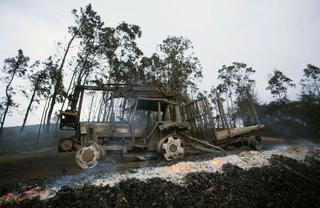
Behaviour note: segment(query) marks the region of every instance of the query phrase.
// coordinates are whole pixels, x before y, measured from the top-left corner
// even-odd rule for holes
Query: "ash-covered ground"
[[[10,196],[6,195],[7,199],[15,199],[1,201],[3,207],[10,207],[14,206],[21,207],[320,207],[320,148],[316,147],[290,146],[292,147],[263,151],[244,151],[238,154],[231,154],[226,156],[198,158],[191,161],[183,161],[173,164],[155,167],[149,167],[113,172],[106,172],[100,171],[94,174],[65,177],[61,177],[53,183],[43,184],[28,197]],[[63,182],[67,182],[67,186],[62,186]]]

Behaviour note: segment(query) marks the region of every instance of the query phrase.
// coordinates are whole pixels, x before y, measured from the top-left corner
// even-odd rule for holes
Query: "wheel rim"
[[[166,137],[165,137],[162,143],[161,144],[161,150],[162,154],[166,160],[170,161],[171,160],[181,158],[183,157],[185,152],[184,147],[184,143],[182,138],[176,135],[170,135]]]
[[[88,142],[81,146],[80,147],[76,152],[75,157],[76,162],[80,168],[85,169],[92,168],[96,166],[101,155],[101,146],[93,142]]]
[[[60,147],[62,151],[70,151],[72,149],[73,145],[72,141],[70,140],[64,140],[60,143]]]

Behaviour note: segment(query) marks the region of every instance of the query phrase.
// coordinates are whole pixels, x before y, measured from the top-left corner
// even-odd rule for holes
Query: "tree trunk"
[[[22,126],[21,127],[20,132],[23,132],[28,116],[29,113],[33,102],[34,100],[35,95],[37,91],[40,78],[40,75],[39,75],[35,84],[34,90],[28,106],[26,112],[23,122]]]
[[[38,146],[41,130],[42,124],[44,123],[45,119],[45,113],[47,105],[49,101],[49,99],[47,99],[45,103],[45,105],[43,109],[41,118],[39,126],[36,140],[35,145],[36,143],[36,150],[38,150]]]
[[[46,130],[49,131],[51,122],[51,118],[53,111],[56,101],[57,93],[55,89],[53,96],[52,94],[49,110],[47,116],[46,126]]]
[[[236,127],[235,120],[234,110],[233,97],[232,99],[233,94],[231,90],[230,86],[228,86],[229,96],[230,97],[231,109],[230,108],[231,112],[230,113],[231,117],[230,126],[234,128]],[[232,124],[231,122],[232,120]]]
[[[51,119],[51,118],[56,101],[59,85],[63,84],[61,78],[61,76],[59,76],[55,84],[54,91],[53,93],[51,102],[49,111],[47,115],[47,120],[46,122],[47,130],[49,130]],[[79,31],[79,29],[72,37],[68,43],[67,47],[64,54],[61,64],[58,70],[59,74],[61,74],[63,69],[66,58],[72,43]]]
[[[7,103],[6,108],[3,115],[3,119],[1,123],[0,133],[0,137],[2,137],[3,132],[3,128],[6,116],[9,108],[9,103],[8,105]]]
[[[44,111],[45,110],[44,114],[43,123],[42,127],[43,125],[43,130],[46,130],[46,125],[45,124],[48,112],[50,106],[49,105],[51,101],[51,95],[46,102],[47,102],[45,106],[45,107]]]
[[[69,94],[70,89],[71,89],[74,78],[76,73],[76,68],[75,71],[74,71],[71,79],[66,93],[67,96],[65,97],[62,104],[60,112],[61,111],[62,111],[66,100]]]
[[[228,95],[227,91],[225,95],[227,106],[227,112],[228,110],[227,114],[228,118],[228,123],[229,127],[232,127],[232,118],[230,112],[231,111],[230,108],[228,96]]]
[[[5,122],[6,116],[8,112],[9,108],[12,104],[11,94],[10,96],[9,94],[9,89],[14,78],[16,73],[17,68],[16,67],[13,71],[11,78],[7,86],[6,87],[6,99],[7,97],[6,107],[4,112],[2,116],[2,118],[0,130],[0,138],[2,137],[3,131],[3,127]]]
[[[315,86],[319,97],[320,97],[320,91],[316,81],[316,79],[314,79]]]
[[[231,117],[233,124],[233,128],[236,128],[235,113],[234,107],[234,103],[232,97],[232,93],[230,93],[230,97],[231,107]]]
[[[70,107],[71,107],[71,110],[75,110],[76,108],[77,103],[80,93],[80,91],[79,90],[74,90],[73,94],[72,96],[73,100]],[[75,89],[79,85],[81,85],[82,78],[82,74],[84,70],[84,65],[85,64],[83,63],[81,68],[80,68],[78,76],[76,78]],[[87,53],[85,59],[85,61],[83,62],[86,62],[89,55],[89,53]],[[76,74],[77,73],[74,73],[74,77]]]

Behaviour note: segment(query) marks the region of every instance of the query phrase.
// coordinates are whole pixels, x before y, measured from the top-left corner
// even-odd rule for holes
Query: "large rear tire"
[[[102,147],[96,143],[89,141],[91,142],[87,142],[79,147],[75,155],[75,160],[78,166],[83,169],[86,169],[95,167],[97,165],[98,161],[103,155]]]

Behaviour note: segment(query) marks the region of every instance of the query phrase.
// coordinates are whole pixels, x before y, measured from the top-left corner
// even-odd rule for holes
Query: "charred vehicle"
[[[255,146],[260,142],[260,137],[253,134],[263,127],[261,124],[242,128],[232,129],[228,128],[216,129],[209,104],[206,98],[203,98],[190,103],[186,104],[178,96],[165,94],[159,91],[149,87],[134,85],[107,84],[98,86],[77,86],[73,94],[69,99],[68,109],[61,112],[60,127],[62,129],[75,131],[75,136],[71,138],[61,140],[59,146],[59,151],[76,151],[75,155],[76,163],[82,168],[89,168],[95,166],[98,160],[107,153],[119,154],[124,158],[137,158],[142,160],[149,157],[160,156],[169,161],[182,158],[189,149],[211,152],[218,151],[227,146],[233,144],[247,142],[247,144]],[[223,122],[223,115],[221,119]]]

